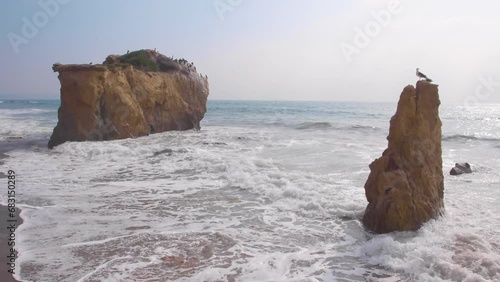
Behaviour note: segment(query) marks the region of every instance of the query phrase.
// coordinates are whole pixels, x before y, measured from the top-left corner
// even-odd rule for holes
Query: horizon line
[[[240,102],[325,102],[348,103],[370,103],[374,104],[378,103],[393,104],[398,102],[396,101],[389,101],[385,100],[377,101],[364,101],[342,100],[291,100],[275,99],[271,100],[265,99],[223,99],[219,98],[213,99],[208,98],[206,102],[215,101]],[[56,98],[28,98],[24,97],[18,98],[5,98],[0,96],[0,101],[60,101],[60,97]],[[500,102],[489,101],[491,102],[484,102],[478,104],[485,105],[491,105],[491,104],[495,105],[500,104]],[[457,106],[461,104],[445,103],[448,105],[453,105]]]

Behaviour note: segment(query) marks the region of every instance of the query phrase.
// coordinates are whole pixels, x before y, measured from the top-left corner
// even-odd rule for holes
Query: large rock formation
[[[365,184],[365,193],[369,203],[364,214],[363,222],[367,228],[378,233],[386,233],[394,231],[403,231],[416,230],[425,222],[440,215],[444,207],[443,198],[444,186],[443,182],[441,136],[441,123],[438,113],[440,103],[437,86],[424,81],[419,81],[416,88],[410,85],[406,87],[400,97],[396,113],[391,119],[388,140],[388,147],[383,153],[381,158],[375,160],[370,166],[371,172]]]
[[[207,77],[203,77],[196,72],[196,68],[190,63],[183,59],[179,60],[168,58],[152,50],[141,50],[121,56],[110,55],[102,65],[67,65],[55,64],[53,68],[54,72],[59,72],[59,79],[61,83],[61,105],[58,112],[59,120],[48,143],[49,149],[67,141],[108,140],[136,137],[169,130],[178,130],[199,129],[200,123],[206,111],[206,103],[209,92]]]

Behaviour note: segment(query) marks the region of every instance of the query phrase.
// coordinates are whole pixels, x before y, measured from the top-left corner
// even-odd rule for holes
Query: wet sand
[[[8,244],[8,240],[10,236],[10,230],[6,227],[10,226],[7,220],[12,219],[12,218],[9,218],[9,212],[7,207],[3,205],[0,205],[0,281],[5,282],[12,282],[19,281],[12,277],[12,274],[8,272],[8,267],[7,263],[9,259],[7,257],[10,253],[10,248],[11,248]],[[0,191],[7,193],[7,176],[4,171],[0,171],[0,183],[3,183],[4,188],[2,190],[0,187]],[[21,210],[16,206],[15,219],[17,220],[16,225],[16,230],[22,222],[22,220],[19,215]],[[4,165],[4,159],[9,157],[4,154],[5,150],[0,149],[0,166]],[[16,261],[16,274],[19,269]],[[17,236],[17,229],[16,234]]]
[[[7,264],[8,260],[7,256],[10,255],[10,246],[8,246],[8,239],[10,235],[10,232],[7,227],[9,225],[7,221],[9,219],[9,213],[6,206],[0,205],[0,226],[3,228],[0,228],[0,281],[4,282],[18,281],[13,278],[11,273],[7,272],[8,268]],[[15,219],[17,219],[16,227],[19,227],[23,220],[19,217],[20,209],[16,207]],[[16,272],[17,274],[19,269],[16,261]],[[16,231],[16,237],[17,235],[17,229]]]

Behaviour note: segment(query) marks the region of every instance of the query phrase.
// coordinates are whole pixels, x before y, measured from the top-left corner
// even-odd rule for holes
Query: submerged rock
[[[177,60],[164,56],[153,50],[139,50],[122,56],[110,55],[102,65],[70,65],[54,64],[53,70],[59,73],[59,79],[61,83],[61,105],[58,112],[59,120],[48,143],[48,147],[52,148],[67,141],[106,140],[121,139],[141,136],[171,130],[177,130],[200,129],[200,123],[206,111],[206,103],[209,92],[208,85],[208,79],[197,73],[194,65],[183,59]]]
[[[173,154],[173,150],[168,148],[163,150],[162,150],[154,153],[152,157],[155,157],[165,154],[169,156],[171,156]]]
[[[368,203],[363,219],[364,226],[377,233],[386,233],[396,231],[405,231],[416,230],[425,222],[440,215],[444,207],[443,198],[444,187],[442,167],[441,126],[438,110],[440,103],[437,85],[423,81],[419,81],[416,88],[410,85],[405,88],[400,97],[396,114],[391,118],[388,145],[381,158],[375,160],[370,166],[371,172],[364,187]]]
[[[450,175],[455,175],[453,176],[460,175],[466,173],[472,173],[472,171],[469,163],[457,163],[456,162],[455,167],[452,168],[450,172]]]

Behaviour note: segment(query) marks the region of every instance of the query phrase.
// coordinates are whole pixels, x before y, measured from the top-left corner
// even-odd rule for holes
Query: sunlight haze
[[[135,1],[66,1],[29,42],[19,44],[17,54],[7,34],[12,33],[22,36],[23,17],[31,21],[36,13],[43,10],[37,1],[22,2],[10,0],[3,3],[1,29],[3,62],[0,68],[0,98],[59,98],[59,81],[51,69],[53,63],[100,63],[110,54],[124,54],[128,50],[155,49],[168,56],[183,57],[195,63],[199,72],[209,75],[210,99],[276,100],[389,101],[395,101],[404,86],[416,83],[415,68],[419,67],[440,86],[442,102],[460,104],[469,96],[473,96],[482,78],[490,81],[496,89],[479,102],[500,102],[500,72],[498,68],[500,61],[500,39],[497,35],[500,20],[496,13],[500,7],[498,1],[480,1],[476,3],[446,0],[442,1],[326,1],[269,1],[259,0],[247,1],[207,0],[185,1],[149,1],[140,3]],[[375,21],[374,15],[388,9],[388,5],[399,5],[397,14],[393,14],[373,37],[369,37],[369,44],[347,59],[340,48],[343,43],[353,46],[357,30],[364,30],[369,23]]]

